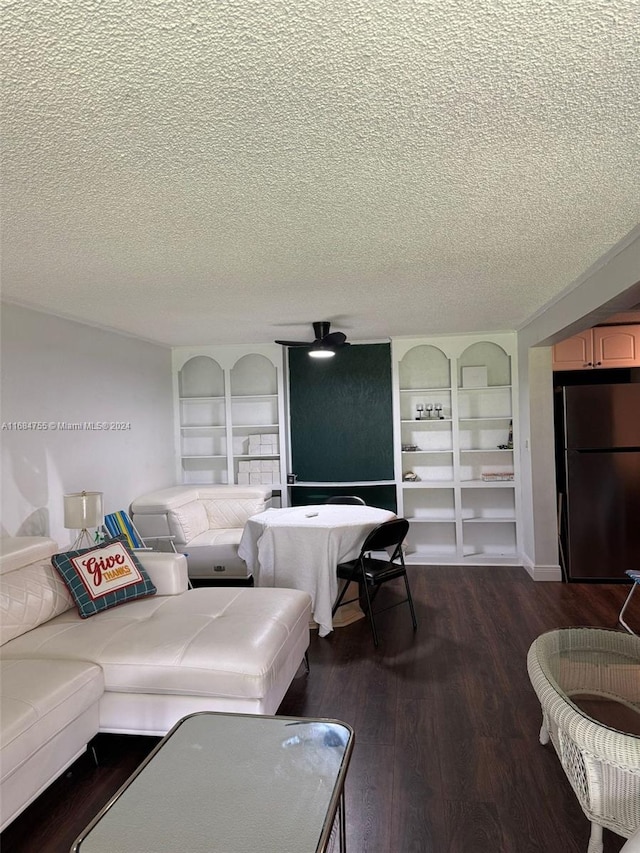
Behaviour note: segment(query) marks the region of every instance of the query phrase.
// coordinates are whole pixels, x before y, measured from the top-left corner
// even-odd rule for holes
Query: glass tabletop
[[[546,633],[540,639],[541,653],[538,663],[548,679],[565,697],[568,701],[598,723],[625,734],[640,735],[640,638],[614,629],[586,628],[557,629]]]
[[[137,771],[78,839],[71,850],[83,853],[157,853],[161,850],[218,853],[314,853],[325,849],[340,802],[353,743],[353,729],[340,721],[202,712],[183,718],[163,739]]]

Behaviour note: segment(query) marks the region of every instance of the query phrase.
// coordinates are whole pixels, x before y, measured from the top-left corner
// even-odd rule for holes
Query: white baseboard
[[[562,582],[562,571],[559,564],[543,565],[536,565],[525,555],[523,555],[523,565],[526,571],[534,581],[547,581]]]

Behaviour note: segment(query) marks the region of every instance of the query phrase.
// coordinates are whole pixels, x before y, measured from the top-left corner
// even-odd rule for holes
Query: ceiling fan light
[[[313,348],[309,350],[309,356],[314,358],[321,359],[325,359],[333,357],[336,353],[331,349],[325,348],[321,346]]]

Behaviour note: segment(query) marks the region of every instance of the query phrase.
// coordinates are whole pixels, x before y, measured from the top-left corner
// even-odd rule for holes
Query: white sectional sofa
[[[188,590],[185,556],[171,553],[141,552],[137,555],[157,589],[157,594],[122,604],[82,620],[61,578],[51,564],[51,555],[60,550],[55,541],[42,537],[3,539],[0,563],[0,609],[1,627],[0,672],[2,683],[0,727],[1,769],[0,794],[0,830],[18,815],[51,782],[84,751],[89,740],[99,732],[163,735],[184,715],[201,710],[274,714],[304,658],[309,641],[310,597],[303,592],[288,589],[208,588]]]
[[[170,487],[141,496],[132,502],[130,509],[133,522],[143,538],[171,535],[177,551],[187,556],[189,577],[246,578],[248,574],[247,565],[238,556],[238,547],[245,524],[249,517],[272,506],[272,486],[209,485]]]

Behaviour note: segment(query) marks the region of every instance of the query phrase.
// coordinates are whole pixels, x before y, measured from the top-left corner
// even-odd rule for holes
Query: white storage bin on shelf
[[[482,564],[487,562],[520,564],[518,539],[517,462],[514,456],[514,397],[512,361],[515,357],[515,336],[504,334],[487,339],[476,336],[394,340],[392,345],[394,380],[396,482],[399,512],[410,520],[406,559],[411,563],[439,563]]]

